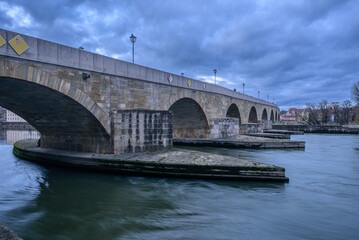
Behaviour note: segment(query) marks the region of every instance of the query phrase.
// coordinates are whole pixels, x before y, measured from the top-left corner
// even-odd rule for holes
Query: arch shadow
[[[0,77],[0,105],[20,116],[33,126],[41,135],[40,147],[76,151],[104,153],[112,153],[113,149],[111,136],[96,116],[85,107],[74,99],[64,94],[49,87],[39,84],[20,79],[5,77]]]
[[[241,116],[238,108],[236,104],[232,103],[229,107],[226,114],[226,117],[237,118],[239,119],[239,125],[241,125]]]
[[[267,109],[266,111],[265,107],[262,113],[262,119],[260,120],[268,120]]]
[[[273,110],[271,110],[270,120],[273,122],[275,121],[274,116]]]
[[[178,100],[170,106],[169,111],[171,111],[173,115],[173,138],[208,138],[210,133],[208,121],[206,116],[203,110],[199,104],[194,100],[190,98],[183,98]]]
[[[258,123],[258,120],[256,108],[253,106],[252,106],[250,110],[248,121],[248,123]]]

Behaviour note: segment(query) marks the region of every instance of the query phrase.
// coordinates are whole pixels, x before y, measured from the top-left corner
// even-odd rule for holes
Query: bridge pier
[[[41,137],[39,146],[43,148],[55,149],[71,151],[86,152],[91,152],[104,154],[108,154],[113,153],[113,148],[112,141],[110,137],[86,136],[80,136],[72,134],[73,135],[47,135],[41,134]]]
[[[243,134],[252,133],[261,133],[264,131],[262,130],[272,129],[272,121],[268,120],[262,120],[261,122],[257,123],[249,123],[243,124],[240,126],[239,133]]]
[[[137,109],[133,109],[129,110],[112,110],[112,134],[114,141],[114,154],[131,153],[149,151],[168,150],[172,149],[172,116],[169,111],[161,111]]]
[[[239,135],[239,120],[238,118],[226,117],[220,117],[216,118],[211,118],[210,121],[211,138],[224,138],[233,137]]]

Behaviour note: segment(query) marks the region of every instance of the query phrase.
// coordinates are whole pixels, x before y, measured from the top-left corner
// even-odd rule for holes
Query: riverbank
[[[321,125],[317,126],[301,125],[272,125],[273,130],[280,130],[297,131],[301,131],[305,133],[322,133],[341,134],[359,134],[359,127],[355,127],[348,125]]]
[[[37,140],[28,139],[19,141],[14,144],[13,152],[16,156],[27,160],[44,164],[73,168],[84,170],[98,171],[119,174],[146,176],[211,179],[264,181],[288,182],[289,180],[285,175],[285,169],[277,166],[226,156],[200,152],[187,150],[175,150],[164,152],[142,153],[116,155],[114,154],[99,154],[79,152],[74,152],[50,149],[37,148]]]

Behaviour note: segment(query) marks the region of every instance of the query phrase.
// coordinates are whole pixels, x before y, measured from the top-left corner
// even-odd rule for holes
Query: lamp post
[[[216,83],[216,77],[217,69],[212,70],[214,71],[214,75],[215,85]]]
[[[245,83],[241,84],[243,85],[243,95],[244,93]]]
[[[267,102],[269,99],[269,95],[267,95]]]
[[[132,43],[132,61],[134,64],[134,44],[136,41],[136,36],[135,36],[132,34],[131,33],[130,40]]]
[[[260,90],[258,90],[258,100],[260,97]]]

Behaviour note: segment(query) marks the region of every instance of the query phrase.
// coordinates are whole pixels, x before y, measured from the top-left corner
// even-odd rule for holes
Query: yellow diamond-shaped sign
[[[191,80],[189,78],[187,82],[188,87],[192,86],[191,85]]]
[[[6,42],[2,36],[0,34],[0,47],[6,43]]]
[[[14,50],[18,55],[20,55],[29,48],[25,41],[22,39],[20,35],[17,35],[17,36],[10,40],[9,43]]]

